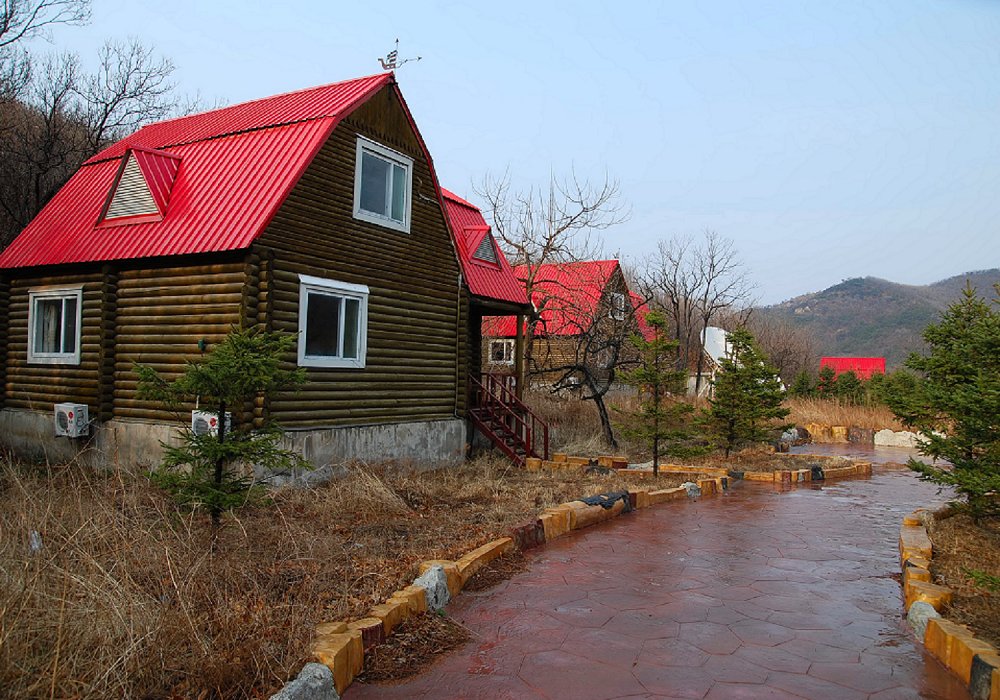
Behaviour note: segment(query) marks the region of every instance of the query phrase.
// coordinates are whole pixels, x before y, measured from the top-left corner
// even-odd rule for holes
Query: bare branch
[[[111,141],[121,138],[146,123],[163,118],[174,108],[174,102],[169,97],[175,86],[169,79],[175,67],[168,59],[155,57],[151,48],[145,46],[135,38],[125,42],[106,42],[100,52],[100,66],[97,73],[83,81],[79,93],[87,106],[87,119],[92,148],[95,152]]]
[[[52,26],[60,24],[73,25],[86,24],[90,18],[90,0],[0,0],[0,49],[11,46],[21,41],[39,36]]]

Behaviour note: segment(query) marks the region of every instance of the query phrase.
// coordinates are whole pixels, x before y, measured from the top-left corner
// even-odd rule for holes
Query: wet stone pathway
[[[782,698],[888,699],[893,698],[968,698],[963,686],[917,644],[902,619],[897,540],[902,515],[938,499],[935,487],[917,481],[909,472],[877,468],[872,480],[849,480],[801,486],[782,493],[758,484],[740,484],[724,496],[649,508],[576,533],[528,553],[530,569],[487,592],[463,594],[448,607],[448,614],[470,629],[474,640],[441,660],[423,674],[396,686],[351,686],[345,699],[374,698]]]

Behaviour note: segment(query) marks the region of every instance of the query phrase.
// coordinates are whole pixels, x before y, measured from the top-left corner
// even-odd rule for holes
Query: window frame
[[[28,328],[27,361],[33,364],[68,365],[77,365],[81,364],[83,285],[37,287],[29,289],[28,302]],[[58,299],[64,302],[62,307],[60,337],[65,339],[65,301],[71,298],[76,299],[76,325],[75,350],[71,352],[60,352],[50,353],[37,351],[35,347],[36,332],[35,325],[38,318],[36,310],[36,301],[43,299]]]
[[[322,368],[347,368],[362,369],[366,366],[369,286],[353,284],[330,279],[299,274],[298,344],[297,353],[298,366]],[[344,311],[345,299],[354,299],[359,301],[358,321],[358,358],[346,358],[342,356],[306,355],[306,339],[308,316],[308,302],[310,293],[342,298],[338,346],[342,354],[345,334]]]
[[[513,366],[515,363],[515,341],[512,339],[497,338],[489,340],[488,355],[490,364],[497,365]],[[493,348],[494,344],[502,344],[505,348],[505,355],[509,354],[510,360],[497,361],[493,359]],[[509,353],[507,351],[509,348]]]
[[[413,159],[363,136],[357,137],[354,183],[354,194],[353,215],[356,219],[405,233],[410,233],[412,201]],[[406,175],[405,179],[404,212],[402,222],[387,216],[366,210],[361,208],[362,176],[363,156],[366,152],[389,163],[404,168]],[[391,211],[392,194],[390,190],[387,203]],[[392,178],[390,177],[388,186],[392,187]]]

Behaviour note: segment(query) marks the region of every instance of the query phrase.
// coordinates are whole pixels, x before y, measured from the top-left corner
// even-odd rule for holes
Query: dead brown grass
[[[887,428],[896,431],[906,430],[886,405],[854,405],[835,399],[811,398],[787,398],[784,405],[792,411],[785,420],[798,426],[814,423],[830,426],[853,426],[878,430]]]
[[[220,698],[265,696],[297,672],[307,655],[314,625],[320,621],[355,618],[413,578],[417,562],[432,558],[454,558],[536,516],[544,507],[585,495],[628,488],[616,474],[528,473],[497,459],[481,459],[460,468],[421,474],[403,474],[362,466],[353,467],[347,476],[323,488],[277,490],[273,503],[227,518],[216,553],[211,551],[207,518],[178,511],[140,475],[119,472],[97,475],[75,467],[48,470],[8,463],[0,463],[0,686],[7,697],[207,697]],[[29,546],[31,530],[41,533],[43,548],[33,555]]]
[[[952,606],[946,614],[949,619],[969,626],[980,637],[1000,647],[1000,591],[991,591],[984,587],[976,585],[967,572],[978,571],[1000,578],[1000,522],[984,520],[978,527],[967,515],[956,515],[936,522],[931,533],[934,550],[931,569],[935,580],[955,590]]]

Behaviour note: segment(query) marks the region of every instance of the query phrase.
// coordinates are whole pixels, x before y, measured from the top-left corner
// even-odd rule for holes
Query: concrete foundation
[[[276,485],[293,481],[315,482],[329,479],[343,463],[351,461],[382,462],[399,462],[416,466],[439,467],[459,464],[464,460],[466,433],[464,420],[456,418],[445,420],[329,428],[286,432],[284,446],[297,452],[318,468],[301,474],[257,474]],[[159,463],[163,453],[162,443],[177,444],[179,432],[177,425],[115,419],[104,424],[92,423],[90,436],[82,438],[55,437],[52,413],[9,409],[0,410],[0,443],[23,458],[57,464],[75,463],[94,467],[128,466],[151,467]]]

